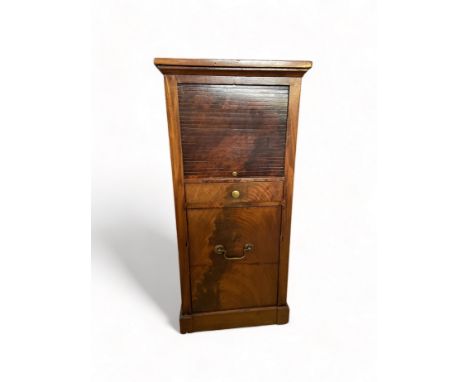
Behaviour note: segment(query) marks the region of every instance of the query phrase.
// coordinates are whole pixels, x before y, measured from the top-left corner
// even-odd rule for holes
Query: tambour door
[[[289,85],[284,85],[192,83],[188,80],[178,84],[179,117],[184,174],[185,178],[224,177],[284,177],[285,148],[287,131]]]

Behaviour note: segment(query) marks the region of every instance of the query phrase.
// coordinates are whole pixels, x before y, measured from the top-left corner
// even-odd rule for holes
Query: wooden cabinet
[[[311,61],[209,60],[156,58],[154,63],[164,75],[171,155],[177,229],[182,300],[180,318],[180,333],[206,330],[269,324],[286,324],[289,318],[289,308],[286,301],[295,153],[301,78],[312,65]]]

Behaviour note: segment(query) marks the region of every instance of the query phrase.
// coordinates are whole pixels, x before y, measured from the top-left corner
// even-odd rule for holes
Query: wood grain
[[[200,207],[215,207],[230,206],[242,203],[269,202],[281,202],[283,198],[283,181],[276,181],[272,182],[240,182],[218,183],[185,183],[186,197],[187,208]],[[236,190],[241,194],[237,199],[232,197],[232,192]]]
[[[285,324],[289,322],[289,306],[287,305],[279,305],[277,311],[277,324],[281,324],[279,325]]]
[[[193,330],[201,331],[206,330],[215,330],[239,327],[262,325],[269,325],[277,323],[277,307],[271,307],[259,308],[226,311],[222,311],[216,313],[198,314],[193,315],[193,321],[192,326]]]
[[[279,242],[281,211],[280,207],[253,207],[249,208],[235,208],[188,210],[188,220],[190,247],[191,279],[192,291],[192,307],[195,312],[246,307],[263,306],[276,304],[277,296],[277,285]],[[221,255],[215,253],[214,247],[219,244],[223,245],[228,252],[228,256],[240,257],[243,253],[243,248],[246,243],[253,244],[254,249],[241,260],[227,260]]]
[[[214,246],[222,243],[231,254],[241,255],[245,243],[250,243],[255,246],[254,250],[238,263],[274,263],[278,262],[281,210],[279,206],[264,207],[224,208],[220,209],[191,209],[187,211],[190,246],[190,260],[191,266],[200,265],[211,265],[220,264],[224,266],[225,261],[223,257],[214,253]]]
[[[313,66],[311,61],[297,60],[258,60],[236,59],[193,59],[171,58],[155,58],[153,63],[157,66],[161,65],[172,66],[185,66],[206,67],[210,68],[215,67],[254,68],[270,68],[309,69]]]
[[[180,333],[204,330],[271,324],[286,324],[289,320],[289,308],[287,304],[287,290],[294,176],[301,78],[313,63],[307,61],[219,60],[181,59],[155,59],[156,66],[164,74],[173,178],[182,301],[180,319]],[[216,245],[222,245],[226,253],[214,251]],[[244,252],[245,244],[252,244],[253,250]],[[234,190],[241,192],[238,199],[231,197]],[[235,260],[226,257],[242,257]]]
[[[264,86],[269,85],[284,85],[289,86],[294,78],[284,77],[256,77],[252,76],[246,77],[247,76],[219,75],[215,76],[195,74],[186,75],[180,74],[175,76],[178,84],[215,84],[238,85],[260,85]]]
[[[230,176],[234,170],[241,177],[270,176],[282,176],[284,172],[284,158],[287,122],[288,96],[288,86],[179,84],[178,89],[180,123],[185,177],[203,177]]]
[[[284,188],[284,196],[285,202],[283,207],[281,229],[280,256],[278,287],[278,305],[286,305],[287,301],[287,290],[289,262],[289,253],[293,197],[294,175],[296,148],[298,123],[299,104],[301,85],[301,79],[295,81],[291,84],[290,88],[288,129],[288,133],[286,147],[286,156],[285,160],[286,164]]]
[[[181,307],[184,314],[191,314],[191,302],[190,279],[187,228],[185,209],[185,196],[183,178],[183,166],[181,154],[181,144],[179,120],[178,109],[177,82],[173,76],[165,76],[165,90],[167,111],[169,132],[169,138],[171,158],[175,209],[179,260],[180,281],[182,302]]]
[[[294,61],[272,60],[231,60],[209,59],[186,59],[164,58],[155,58],[154,63],[161,72],[166,75],[188,75],[233,76],[243,76],[247,77],[251,76],[264,77],[302,77],[312,66],[312,61]]]
[[[217,177],[209,178],[211,177],[201,178],[185,178],[184,180],[185,184],[192,183],[241,183],[246,182],[244,183],[257,182],[274,182],[279,181],[283,182],[285,177],[258,177],[246,178],[232,177],[227,178]]]
[[[194,312],[216,311],[230,309],[256,307],[276,305],[277,299],[277,276],[278,268],[277,264],[246,264],[228,263],[223,276],[218,277],[217,273],[211,273],[212,268],[205,266],[196,266],[191,269],[191,278],[194,291],[192,298],[192,306]]]

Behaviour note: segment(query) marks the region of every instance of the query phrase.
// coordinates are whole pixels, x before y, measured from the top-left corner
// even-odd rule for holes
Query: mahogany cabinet
[[[154,63],[164,75],[176,216],[182,300],[180,318],[180,333],[197,331],[269,324],[284,324],[288,322],[287,287],[292,198],[301,78],[313,64],[309,61],[217,60],[155,58]]]

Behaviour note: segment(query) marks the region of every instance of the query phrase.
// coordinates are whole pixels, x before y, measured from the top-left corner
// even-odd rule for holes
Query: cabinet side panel
[[[182,302],[181,309],[182,314],[191,314],[191,295],[190,288],[189,259],[187,245],[187,224],[185,208],[185,198],[183,178],[183,165],[181,153],[181,145],[178,104],[177,84],[175,76],[165,75],[165,88],[169,135],[171,157],[175,207],[178,249],[179,255],[179,264]]]
[[[282,222],[280,248],[279,273],[278,278],[278,305],[286,305],[287,301],[287,288],[288,274],[291,221],[293,193],[294,171],[296,148],[298,122],[299,104],[301,85],[301,79],[291,79],[289,93],[288,116],[288,123],[285,160],[284,205],[282,211]]]

